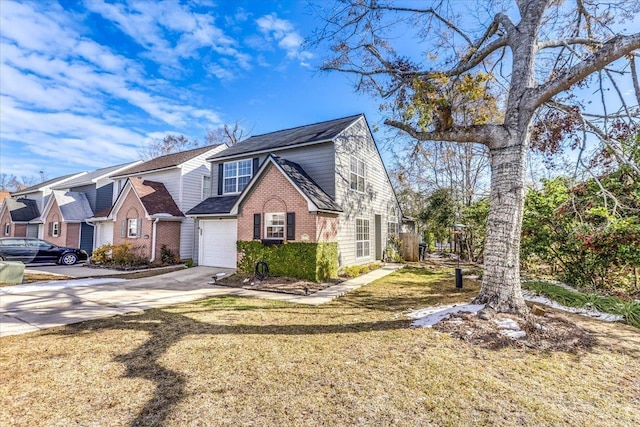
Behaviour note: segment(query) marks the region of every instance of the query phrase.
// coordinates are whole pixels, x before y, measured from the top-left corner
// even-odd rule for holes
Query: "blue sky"
[[[304,49],[302,43],[318,24],[304,1],[276,2],[260,1],[220,1],[196,4],[177,2],[107,2],[89,0],[83,1],[0,1],[0,95],[0,172],[19,176],[33,176],[44,170],[48,178],[117,164],[137,159],[140,148],[153,139],[172,133],[202,140],[206,129],[239,120],[256,134],[364,112],[372,126],[380,121],[376,102],[367,96],[355,94],[345,74],[319,74],[316,69],[324,54]]]

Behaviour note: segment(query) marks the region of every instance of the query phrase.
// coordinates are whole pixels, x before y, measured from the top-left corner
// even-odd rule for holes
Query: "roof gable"
[[[114,173],[141,163],[141,161],[136,161],[134,162],[130,162],[118,165],[111,166],[95,170],[72,179],[52,187],[53,190],[60,190],[87,185],[97,182],[100,179],[105,178]]]
[[[4,200],[4,207],[9,210],[10,217],[12,222],[27,222],[37,218],[40,216],[36,201],[31,199],[23,198],[14,199],[12,198],[8,198]]]
[[[171,216],[180,217],[184,216],[171,196],[163,183],[135,178],[129,180],[137,196],[140,200],[148,215],[152,216],[165,214]]]
[[[275,151],[302,145],[328,142],[332,140],[357,120],[364,116],[361,114],[356,115],[278,131],[260,135],[253,136],[208,158],[208,160],[220,159],[240,156],[253,153]]]
[[[216,144],[208,146],[196,148],[194,149],[160,156],[138,164],[109,176],[112,178],[122,177],[151,172],[159,170],[177,167],[186,162],[217,148],[223,144]]]
[[[87,198],[84,193],[74,192],[53,191],[42,213],[42,218],[46,217],[52,207],[54,202],[58,205],[62,218],[62,221],[73,222],[83,221],[93,216],[93,212],[90,206]]]

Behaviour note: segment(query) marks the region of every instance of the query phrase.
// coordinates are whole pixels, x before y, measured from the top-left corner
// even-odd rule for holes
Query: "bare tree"
[[[146,160],[165,155],[198,147],[201,144],[197,141],[191,141],[183,135],[174,135],[170,134],[161,139],[156,139],[152,141],[139,150],[139,155]]]
[[[422,7],[410,2],[405,8],[383,0],[345,0],[322,12],[326,23],[313,38],[317,44],[330,43],[332,54],[321,68],[349,73],[354,76],[357,90],[368,92],[383,99],[382,109],[388,113],[387,125],[403,131],[417,140],[484,144],[489,150],[491,170],[491,205],[487,229],[482,288],[474,302],[487,304],[498,311],[523,313],[528,311],[520,288],[520,244],[525,188],[526,158],[532,145],[553,151],[557,142],[570,141],[582,154],[590,140],[588,134],[597,137],[611,156],[624,161],[614,130],[623,129],[626,133],[638,131],[638,87],[635,64],[640,46],[640,33],[625,34],[621,23],[636,16],[640,10],[638,0],[620,0],[615,2],[532,0],[470,2],[434,0]],[[496,104],[502,113],[485,118],[480,110],[461,122],[460,113],[470,101]],[[623,78],[633,76],[636,98],[629,104],[621,87]],[[415,40],[420,49],[397,45],[400,40]],[[584,93],[602,100],[596,112]]]
[[[225,124],[222,126],[215,129],[207,129],[205,135],[205,141],[209,144],[216,144],[223,143],[229,147],[234,145],[250,136],[253,128],[247,130],[241,126],[239,121],[236,120],[232,125]]]
[[[0,191],[5,191],[12,192],[17,190],[19,185],[18,181],[15,175],[11,175],[4,173],[0,173]]]

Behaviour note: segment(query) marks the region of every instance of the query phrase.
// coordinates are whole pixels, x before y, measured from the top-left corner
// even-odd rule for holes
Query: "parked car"
[[[21,261],[24,263],[43,263],[52,262],[65,265],[72,265],[80,261],[86,261],[89,255],[83,250],[75,248],[61,247],[43,240],[34,238],[23,238],[9,237],[7,238],[0,238],[0,260],[15,261]]]

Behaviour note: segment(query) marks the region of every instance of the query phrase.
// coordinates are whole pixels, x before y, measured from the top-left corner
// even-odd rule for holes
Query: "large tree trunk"
[[[491,189],[490,210],[488,219],[484,261],[485,268],[481,290],[474,303],[485,304],[500,312],[527,313],[528,309],[522,296],[520,281],[520,243],[525,190],[524,183],[527,137],[507,141],[506,146],[490,149],[491,169]]]

